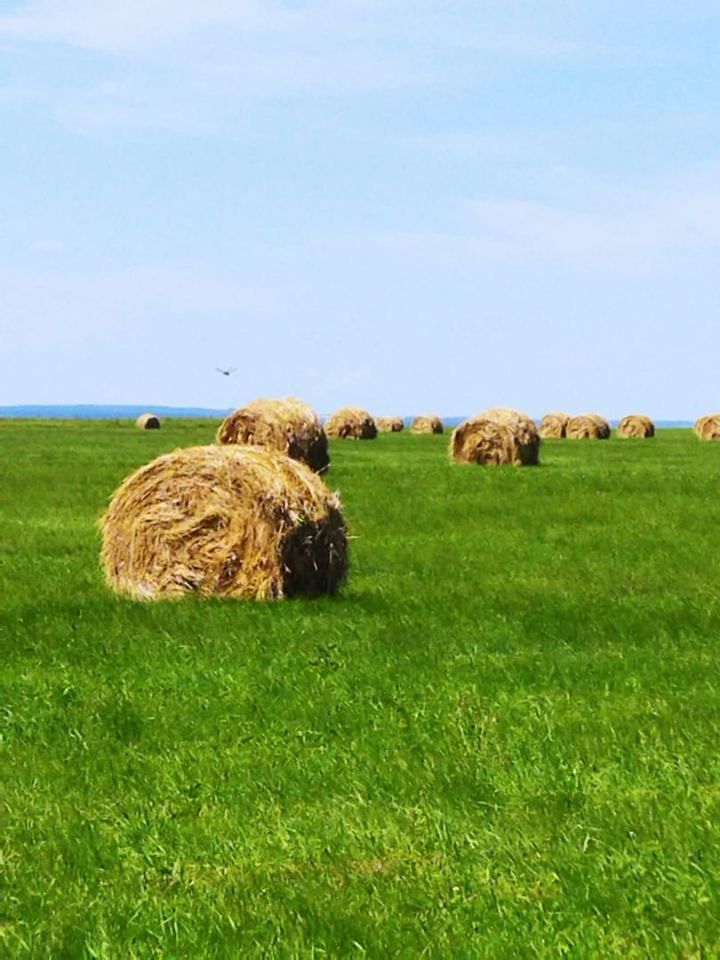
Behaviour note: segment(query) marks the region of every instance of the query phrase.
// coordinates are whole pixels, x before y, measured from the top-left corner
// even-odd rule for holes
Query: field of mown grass
[[[486,469],[449,464],[444,436],[383,435],[375,442],[334,441],[328,484],[340,491],[352,536],[351,579],[340,598],[267,604],[209,601],[138,604],[113,597],[102,582],[96,521],[121,478],[160,452],[212,439],[215,423],[179,420],[149,434],[119,422],[0,423],[1,738],[0,833],[3,877],[0,952],[12,958],[459,957],[712,957],[720,954],[720,444],[700,444],[689,430],[662,431],[654,441],[545,442],[539,469]]]

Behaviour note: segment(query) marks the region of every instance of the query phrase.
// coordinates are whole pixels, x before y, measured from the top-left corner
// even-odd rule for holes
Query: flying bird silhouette
[[[216,368],[217,372],[218,372],[225,376],[228,376],[235,372],[237,368],[229,368],[225,369],[221,368]]]

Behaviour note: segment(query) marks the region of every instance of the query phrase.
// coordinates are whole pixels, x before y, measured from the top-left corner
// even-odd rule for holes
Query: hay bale
[[[568,414],[560,412],[553,412],[544,416],[540,423],[538,431],[539,435],[542,439],[555,438],[565,438],[567,425],[570,418]]]
[[[135,423],[137,428],[146,430],[153,429],[159,429],[161,424],[159,418],[152,413],[147,412],[142,414],[137,418]]]
[[[645,415],[639,414],[632,414],[622,418],[617,429],[617,436],[624,438],[650,438],[655,436],[655,428],[651,419]]]
[[[459,462],[499,465],[508,464],[517,466],[538,464],[540,439],[534,422],[525,414],[508,408],[493,408],[475,415],[462,423],[453,431],[450,447],[451,458]]]
[[[376,417],[375,420],[376,425],[379,432],[401,432],[404,428],[404,420],[400,417]]]
[[[337,411],[328,418],[325,423],[325,429],[328,437],[359,439],[367,440],[376,438],[378,430],[374,418],[364,409],[357,407],[346,407]]]
[[[334,594],[347,575],[347,535],[338,499],[307,466],[286,456],[259,447],[211,445],[177,450],[159,457],[129,476],[115,493],[101,524],[103,542],[102,557],[106,580],[113,589],[137,599],[158,599],[193,593],[203,596],[244,597],[266,599],[303,594]]]
[[[570,418],[566,427],[566,437],[573,439],[606,439],[610,437],[611,430],[608,422],[601,415],[589,413],[575,416]]]
[[[410,428],[411,432],[417,434],[442,434],[444,430],[443,424],[441,418],[436,415],[422,415],[414,418]]]
[[[700,440],[720,440],[720,413],[701,416],[696,422],[694,426],[694,431]]]
[[[310,406],[294,397],[278,399],[258,399],[230,414],[221,424],[216,436],[216,442],[221,445],[234,444],[259,446],[278,452],[305,463],[318,473],[324,473],[330,465],[327,437],[319,418]]]

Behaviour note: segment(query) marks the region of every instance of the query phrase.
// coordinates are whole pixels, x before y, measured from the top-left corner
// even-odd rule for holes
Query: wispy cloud
[[[213,35],[226,40],[229,33],[257,37],[273,35],[307,43],[313,41],[317,48],[339,44],[382,45],[386,40],[395,48],[386,52],[407,55],[410,48],[441,48],[471,55],[491,55],[531,59],[572,59],[604,56],[634,49],[628,45],[604,43],[552,29],[540,31],[523,13],[523,3],[506,3],[501,13],[463,3],[440,7],[431,2],[416,2],[410,15],[407,4],[396,0],[345,0],[341,3],[319,0],[293,4],[263,0],[73,0],[34,0],[16,5],[15,11],[0,17],[0,36],[35,42],[54,42],[97,51],[130,55],[187,44],[206,50]]]
[[[42,254],[50,254],[50,255],[62,252],[65,246],[59,241],[46,238],[40,238],[33,242],[32,247],[35,252]]]
[[[58,60],[46,60],[31,83],[16,81],[0,92],[0,104],[32,103],[73,127],[118,127],[149,126],[195,132],[222,129],[229,113],[237,116],[239,105],[249,100],[319,94],[334,96],[411,87],[437,80],[426,45],[407,40],[391,15],[374,0],[354,0],[338,5],[321,0],[293,5],[261,0],[47,0],[19,5],[14,13],[0,17],[0,40],[16,50],[63,45],[88,55],[76,61],[75,82]],[[52,74],[54,62],[61,79]]]
[[[490,91],[499,77],[529,64],[575,69],[580,64],[626,64],[664,54],[630,32],[591,29],[580,14],[568,19],[562,2],[548,2],[548,17],[540,19],[525,0],[482,3],[466,0],[443,4],[430,0],[303,0],[24,0],[0,18],[0,41],[12,52],[42,51],[43,62],[29,85],[16,78],[0,96],[0,105],[28,106],[76,130],[148,128],[194,134],[237,128],[243,105],[273,98],[388,96],[409,91]],[[62,67],[62,58],[45,55],[46,48],[67,47],[75,61],[72,71]],[[24,75],[21,56],[18,77]]]
[[[254,329],[260,316],[267,325],[286,320],[303,298],[303,291],[291,283],[266,285],[235,281],[223,274],[194,264],[157,264],[119,268],[95,269],[5,269],[0,271],[3,299],[2,325],[13,331],[16,344],[49,344],[118,343],[118,332],[131,341],[136,336],[142,337],[150,315],[157,317],[145,338],[160,341],[174,330],[186,334],[197,329],[197,324],[229,326],[236,322],[240,331],[245,324]]]
[[[716,259],[720,251],[720,189],[704,184],[695,186],[686,182],[659,185],[656,192],[617,196],[604,207],[581,208],[520,200],[480,200],[473,202],[454,226],[445,230],[393,232],[380,235],[379,242],[398,254],[436,262],[515,265],[530,269],[551,266],[580,272],[633,274],[672,270]]]
[[[115,53],[143,52],[152,47],[163,47],[206,30],[221,30],[233,27],[265,29],[292,21],[292,16],[273,10],[271,5],[250,0],[176,0],[46,0],[19,5],[14,13],[0,18],[0,35],[31,41],[64,43],[78,47]]]
[[[124,59],[138,59],[175,67],[183,74],[204,81],[213,77],[239,82],[240,87],[253,94],[308,88],[351,90],[421,83],[453,77],[468,82],[492,60],[572,60],[593,58],[617,51],[617,47],[552,29],[539,32],[527,24],[520,2],[510,3],[502,14],[463,2],[441,7],[429,0],[418,0],[409,14],[408,4],[399,0],[344,0],[310,0],[296,4],[260,0],[34,0],[17,5],[14,12],[0,17],[0,37],[18,42],[63,44]],[[511,10],[517,8],[517,26]]]

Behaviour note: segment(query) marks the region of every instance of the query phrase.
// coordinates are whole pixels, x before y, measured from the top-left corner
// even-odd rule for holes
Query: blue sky
[[[227,407],[261,395],[298,394],[324,412],[356,402],[378,413],[469,413],[489,405],[510,404],[537,416],[549,409],[598,410],[612,417],[637,409],[660,418],[688,418],[720,408],[717,355],[720,249],[720,8],[717,4],[604,0],[346,0],[36,0],[0,3],[0,403],[151,403]],[[239,369],[230,379],[214,372],[223,363]]]

